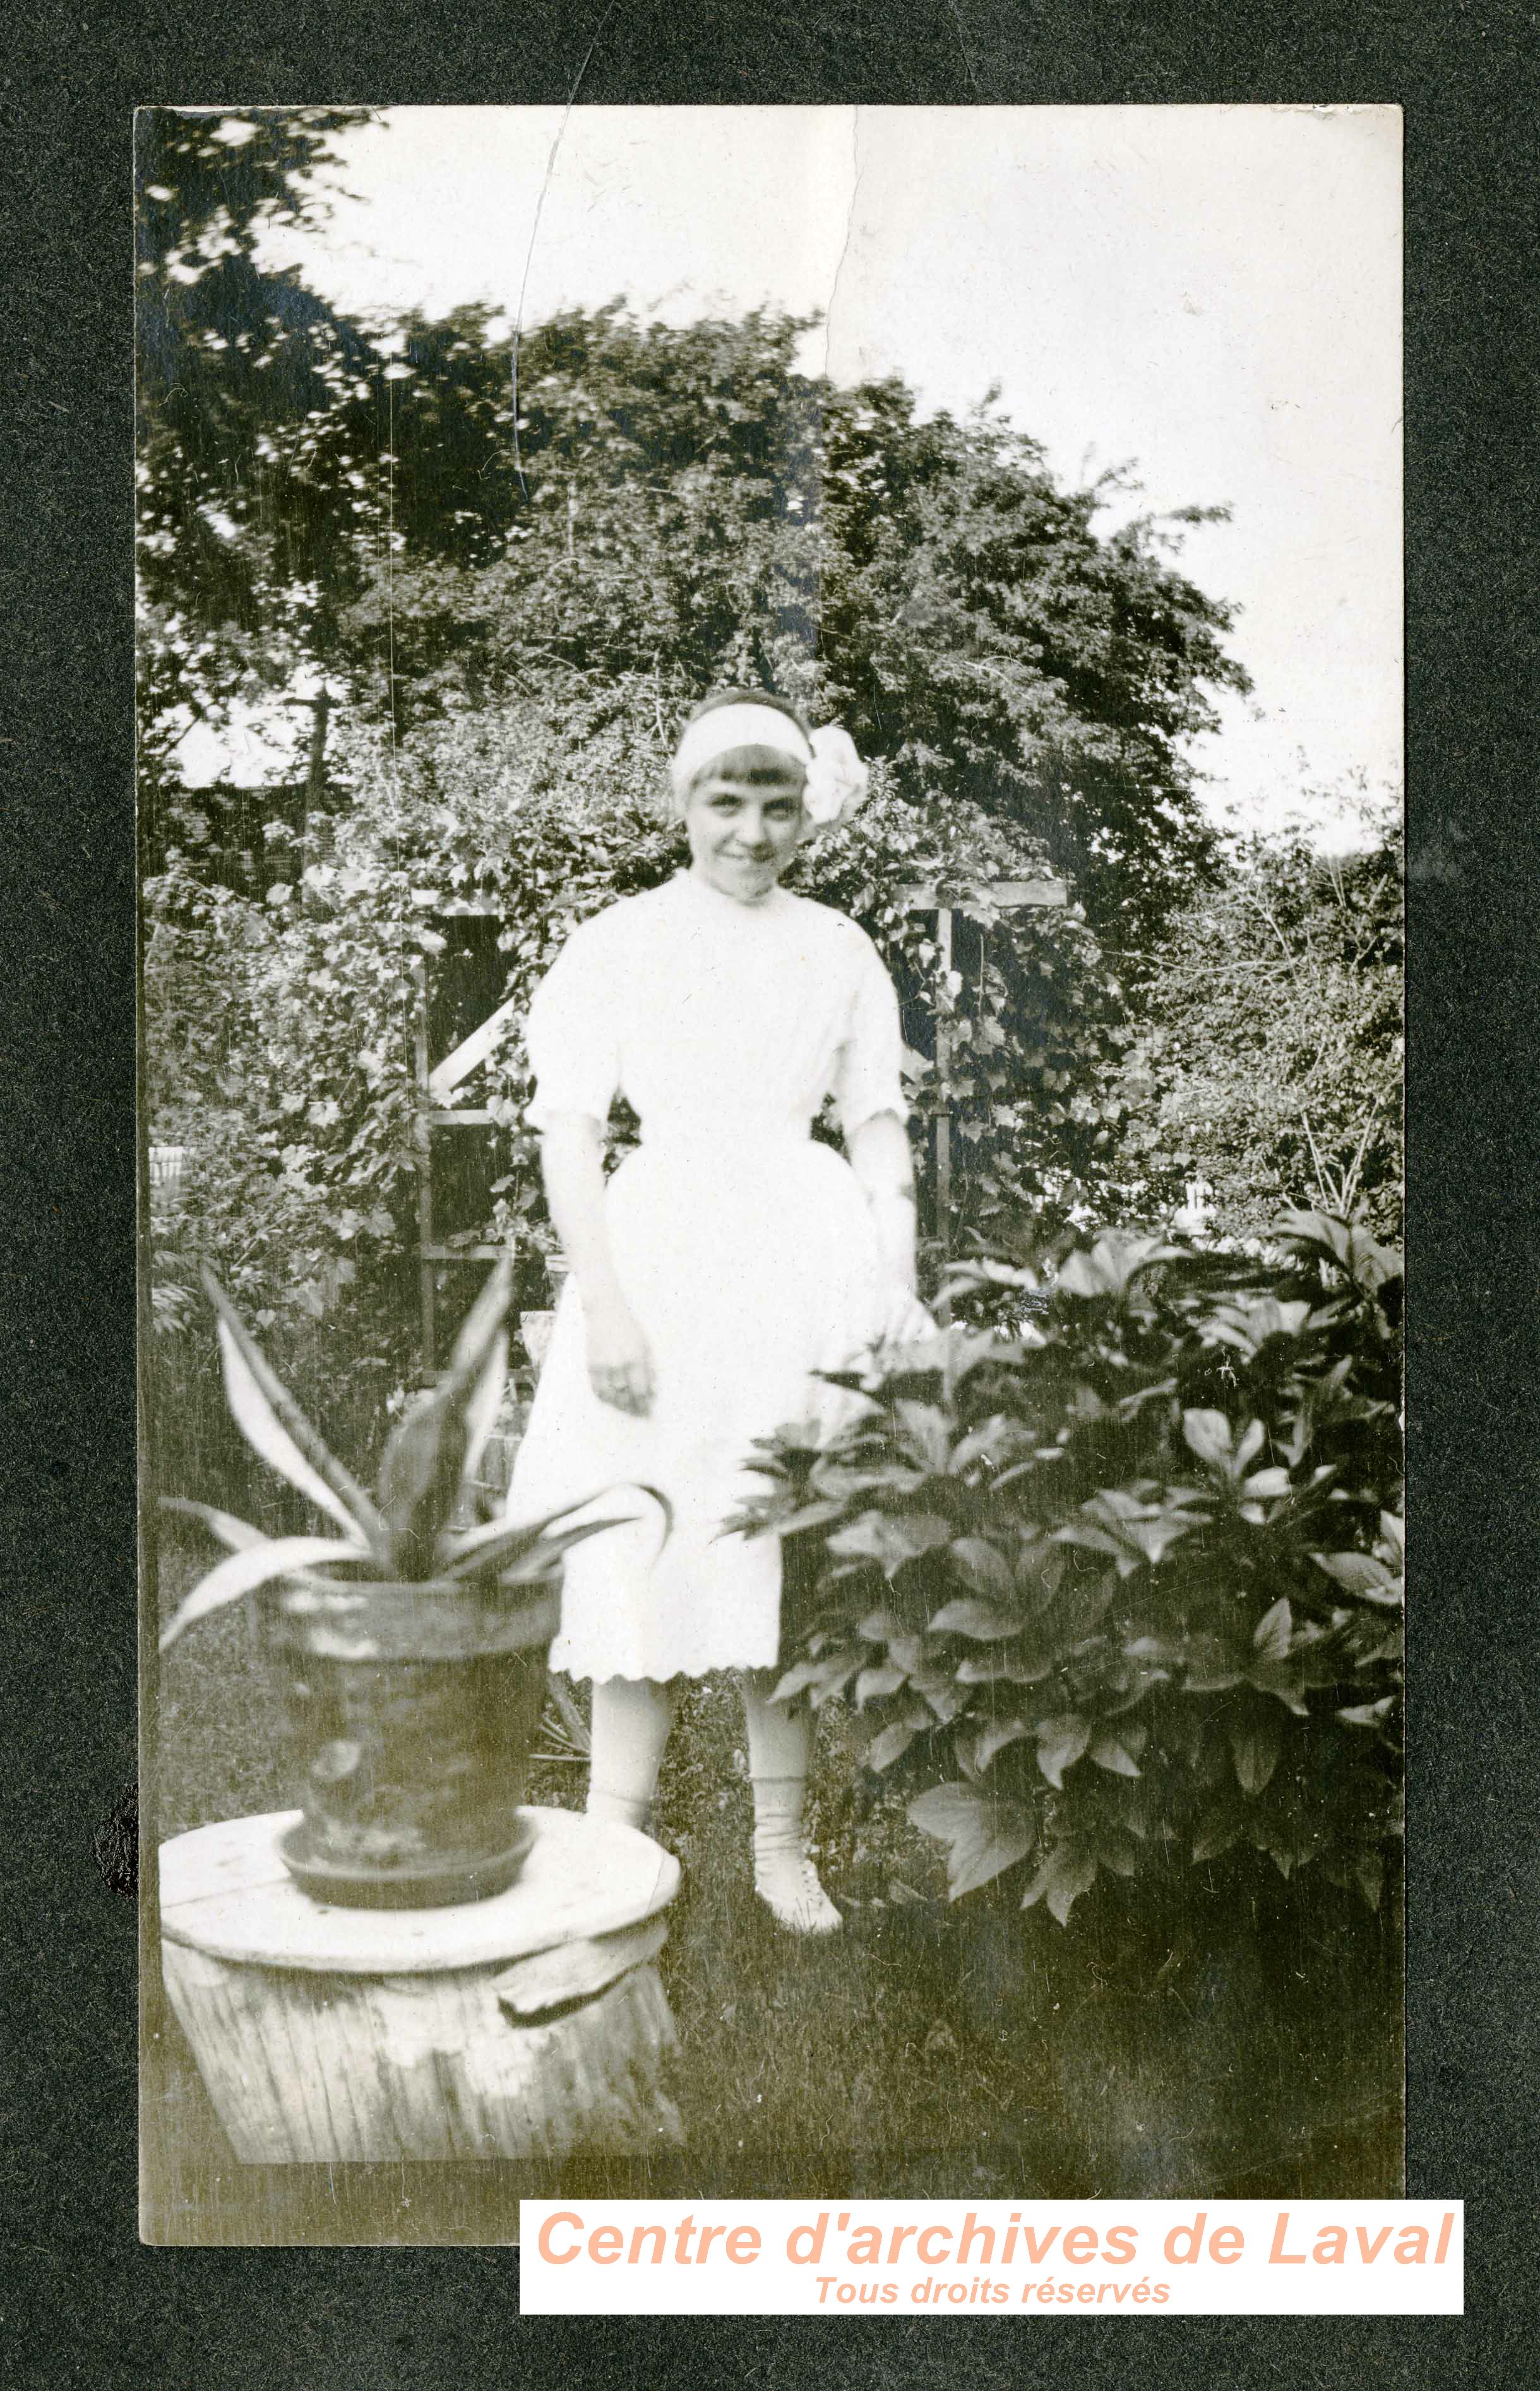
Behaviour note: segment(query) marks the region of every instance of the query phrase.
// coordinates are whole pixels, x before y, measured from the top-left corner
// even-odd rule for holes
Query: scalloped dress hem
[[[664,1651],[654,1658],[637,1659],[636,1665],[620,1664],[613,1655],[586,1656],[579,1650],[563,1650],[564,1639],[551,1648],[550,1667],[576,1681],[599,1683],[615,1679],[662,1684],[678,1679],[701,1680],[717,1672],[736,1672],[780,1667],[780,1649],[764,1650],[727,1649],[703,1654],[697,1648],[687,1658]]]

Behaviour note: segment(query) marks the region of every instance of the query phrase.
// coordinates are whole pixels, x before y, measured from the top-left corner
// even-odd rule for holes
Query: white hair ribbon
[[[869,769],[860,756],[850,735],[840,724],[824,725],[812,734],[813,759],[803,793],[804,808],[814,823],[825,829],[850,819],[866,798],[869,789]]]

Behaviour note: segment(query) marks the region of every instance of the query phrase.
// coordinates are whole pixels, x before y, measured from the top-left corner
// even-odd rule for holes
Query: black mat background
[[[1513,1],[666,0],[478,7],[33,6],[0,66],[0,224],[5,227],[0,1386],[5,1389],[1,2378],[6,2385],[1502,2384],[1524,2375],[1535,2300],[1535,1379],[1536,16]],[[520,2320],[514,2255],[499,2251],[144,2250],[136,2242],[135,1914],[93,1855],[135,1772],[129,111],[136,102],[1400,102],[1405,107],[1415,1599],[1408,2188],[1467,2201],[1469,2316],[1457,2320]]]

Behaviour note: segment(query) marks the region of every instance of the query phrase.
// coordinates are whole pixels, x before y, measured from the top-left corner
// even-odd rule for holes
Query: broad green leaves
[[[1065,1292],[1083,1298],[1122,1299],[1135,1277],[1154,1261],[1170,1256],[1172,1250],[1158,1237],[1124,1237],[1108,1234],[1098,1239],[1089,1252],[1080,1248],[1068,1257],[1058,1273],[1056,1286]]]
[[[1145,1502],[1124,1490],[1113,1488],[1103,1491],[1081,1506],[1079,1516],[1055,1532],[1058,1541],[1111,1557],[1119,1576],[1127,1577],[1147,1564],[1159,1562],[1174,1542],[1203,1523],[1202,1514],[1192,1507],[1191,1499],[1183,1489],[1172,1501]]]
[[[1288,1243],[1302,1250],[1322,1252],[1331,1257],[1351,1285],[1368,1292],[1376,1292],[1389,1281],[1400,1275],[1400,1257],[1371,1234],[1360,1222],[1343,1221],[1321,1210],[1300,1210],[1286,1214],[1280,1229]]]
[[[909,1814],[913,1822],[946,1844],[949,1894],[953,1901],[987,1883],[1029,1855],[1037,1839],[1033,1814],[1023,1805],[993,1800],[964,1785],[950,1781],[933,1789],[910,1803]]]
[[[1222,1411],[1193,1408],[1183,1413],[1184,1440],[1201,1461],[1233,1480],[1240,1478],[1263,1447],[1266,1432],[1261,1421],[1249,1421],[1237,1443],[1233,1441],[1231,1422]]]
[[[1042,1720],[1037,1730],[1036,1760],[1045,1780],[1056,1790],[1063,1790],[1063,1774],[1084,1755],[1093,1738],[1092,1721],[1076,1712]]]
[[[1147,1721],[1119,1725],[1116,1730],[1106,1730],[1094,1737],[1089,1747],[1089,1756],[1094,1764],[1109,1773],[1130,1778],[1137,1778],[1140,1774],[1138,1760],[1148,1739],[1149,1730]]]
[[[1016,1583],[1010,1564],[997,1547],[983,1537],[964,1534],[950,1540],[949,1552],[951,1568],[982,1596],[993,1600],[1011,1600]],[[964,1632],[976,1634],[991,1632],[969,1626]]]
[[[1226,1724],[1234,1759],[1236,1778],[1243,1793],[1249,1796],[1262,1792],[1277,1765],[1283,1745],[1283,1732],[1275,1711],[1258,1709],[1254,1713],[1230,1716]]]
[[[1055,1844],[1028,1885],[1021,1905],[1029,1908],[1042,1899],[1060,1926],[1067,1926],[1075,1902],[1094,1885],[1097,1873],[1097,1855],[1079,1842],[1066,1840]]]
[[[1402,1580],[1398,1571],[1372,1554],[1350,1552],[1312,1555],[1316,1566],[1343,1589],[1358,1598],[1389,1609],[1400,1608],[1403,1598]]]
[[[892,1578],[906,1563],[950,1541],[951,1530],[945,1519],[922,1514],[896,1516],[871,1508],[827,1538],[828,1549],[842,1559],[870,1559],[878,1563],[887,1577]]]
[[[1252,1641],[1257,1656],[1265,1661],[1282,1661],[1288,1657],[1292,1643],[1293,1621],[1291,1609],[1288,1596],[1282,1596],[1266,1611],[1253,1632]]]
[[[921,1788],[910,1815],[946,1843],[953,1897],[1019,1868],[1025,1898],[1064,1923],[1086,1893],[1112,1902],[1119,1880],[1171,1869],[1267,1867],[1287,1880],[1313,1864],[1375,1900],[1397,1826],[1401,1544],[1397,1355],[1379,1293],[1320,1301],[1320,1255],[1364,1263],[1345,1227],[1312,1225],[1298,1263],[1275,1272],[1116,1238],[1070,1258],[1045,1296],[1036,1274],[996,1264],[973,1275],[1006,1307],[1032,1294],[1034,1341],[951,1333],[862,1383],[868,1406],[825,1454],[784,1439],[765,1456],[770,1487],[756,1523],[803,1532],[822,1555],[816,1631],[782,1691],[856,1703],[869,1765]]]

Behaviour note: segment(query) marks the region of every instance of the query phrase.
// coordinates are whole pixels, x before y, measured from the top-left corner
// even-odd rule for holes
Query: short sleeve
[[[909,1109],[903,1092],[901,1073],[902,1040],[897,993],[874,945],[861,933],[861,953],[853,990],[849,1030],[838,1052],[832,1092],[840,1131],[847,1142],[866,1120],[884,1113],[892,1113],[901,1121],[907,1120]]]
[[[576,929],[533,995],[526,1022],[526,1045],[536,1084],[524,1118],[537,1131],[545,1131],[555,1116],[577,1113],[605,1123],[619,1083],[618,1016],[607,940],[595,922]]]

